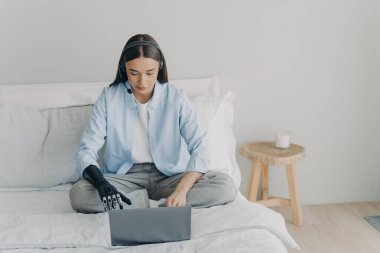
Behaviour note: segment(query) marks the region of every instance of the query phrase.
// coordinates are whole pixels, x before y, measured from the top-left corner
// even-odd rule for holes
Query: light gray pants
[[[124,175],[106,175],[105,178],[123,194],[127,197],[131,199],[132,203],[131,207],[149,207],[149,199],[156,200],[169,197],[185,173],[179,174],[169,177],[159,171],[153,163],[142,163],[140,164],[134,164],[132,168]],[[187,205],[194,207],[200,208],[226,204],[234,200],[237,195],[237,189],[231,177],[223,173],[210,171],[202,176],[194,185],[187,194]],[[70,191],[70,199],[72,207],[75,211],[85,213],[95,213],[104,212],[104,208],[97,191],[87,179],[81,179],[73,185]]]

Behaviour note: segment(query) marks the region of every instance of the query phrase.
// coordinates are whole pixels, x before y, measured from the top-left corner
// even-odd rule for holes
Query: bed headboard
[[[77,83],[55,83],[33,84],[0,85],[0,105],[15,105],[40,108],[55,108],[90,104],[94,104],[103,87],[108,86],[110,82]],[[184,90],[184,91],[189,97],[198,94],[206,94],[212,96],[220,96],[220,91],[217,78],[214,76],[205,78],[171,80],[170,82],[175,86]]]

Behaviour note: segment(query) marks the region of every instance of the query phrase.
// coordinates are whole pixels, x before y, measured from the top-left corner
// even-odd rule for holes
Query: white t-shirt
[[[134,143],[132,151],[132,157],[133,163],[144,163],[148,162],[153,163],[153,159],[151,153],[148,132],[149,117],[147,107],[151,100],[142,105],[134,95],[133,97],[138,107],[139,120],[135,123],[134,134]]]

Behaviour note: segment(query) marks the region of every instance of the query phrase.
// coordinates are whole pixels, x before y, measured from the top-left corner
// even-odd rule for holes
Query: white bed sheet
[[[1,205],[0,212],[0,252],[46,252],[46,248],[51,252],[129,252],[133,253],[146,252],[266,252],[270,253],[279,252],[287,252],[286,246],[291,248],[298,249],[298,245],[288,233],[282,216],[272,210],[246,200],[242,196],[230,204],[203,209],[192,209],[192,229],[191,240],[180,242],[146,245],[130,247],[111,247],[110,240],[108,217],[107,213],[99,214],[77,214],[71,208],[68,193],[69,184],[55,190],[43,191],[0,191],[0,198]],[[155,205],[154,200],[151,205]]]

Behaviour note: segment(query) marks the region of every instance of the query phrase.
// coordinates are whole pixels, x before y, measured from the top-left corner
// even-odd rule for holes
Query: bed
[[[76,213],[72,210],[68,195],[70,187],[79,177],[74,168],[74,149],[79,143],[81,132],[87,121],[93,104],[107,82],[96,83],[68,83],[5,85],[0,86],[0,203],[0,252],[132,252],[287,252],[287,248],[300,249],[288,232],[283,217],[274,211],[258,204],[249,202],[240,192],[236,200],[226,205],[192,210],[192,223],[191,240],[186,241],[126,247],[111,247],[108,213],[92,214],[84,214]],[[240,171],[235,156],[236,142],[232,129],[234,92],[228,92],[221,96],[217,77],[171,81],[176,86],[184,90],[198,114],[201,122],[207,127],[211,159],[211,169],[231,175],[238,189],[240,184]],[[99,164],[102,165],[102,150],[99,150]],[[150,200],[151,207],[156,207],[159,202]]]

